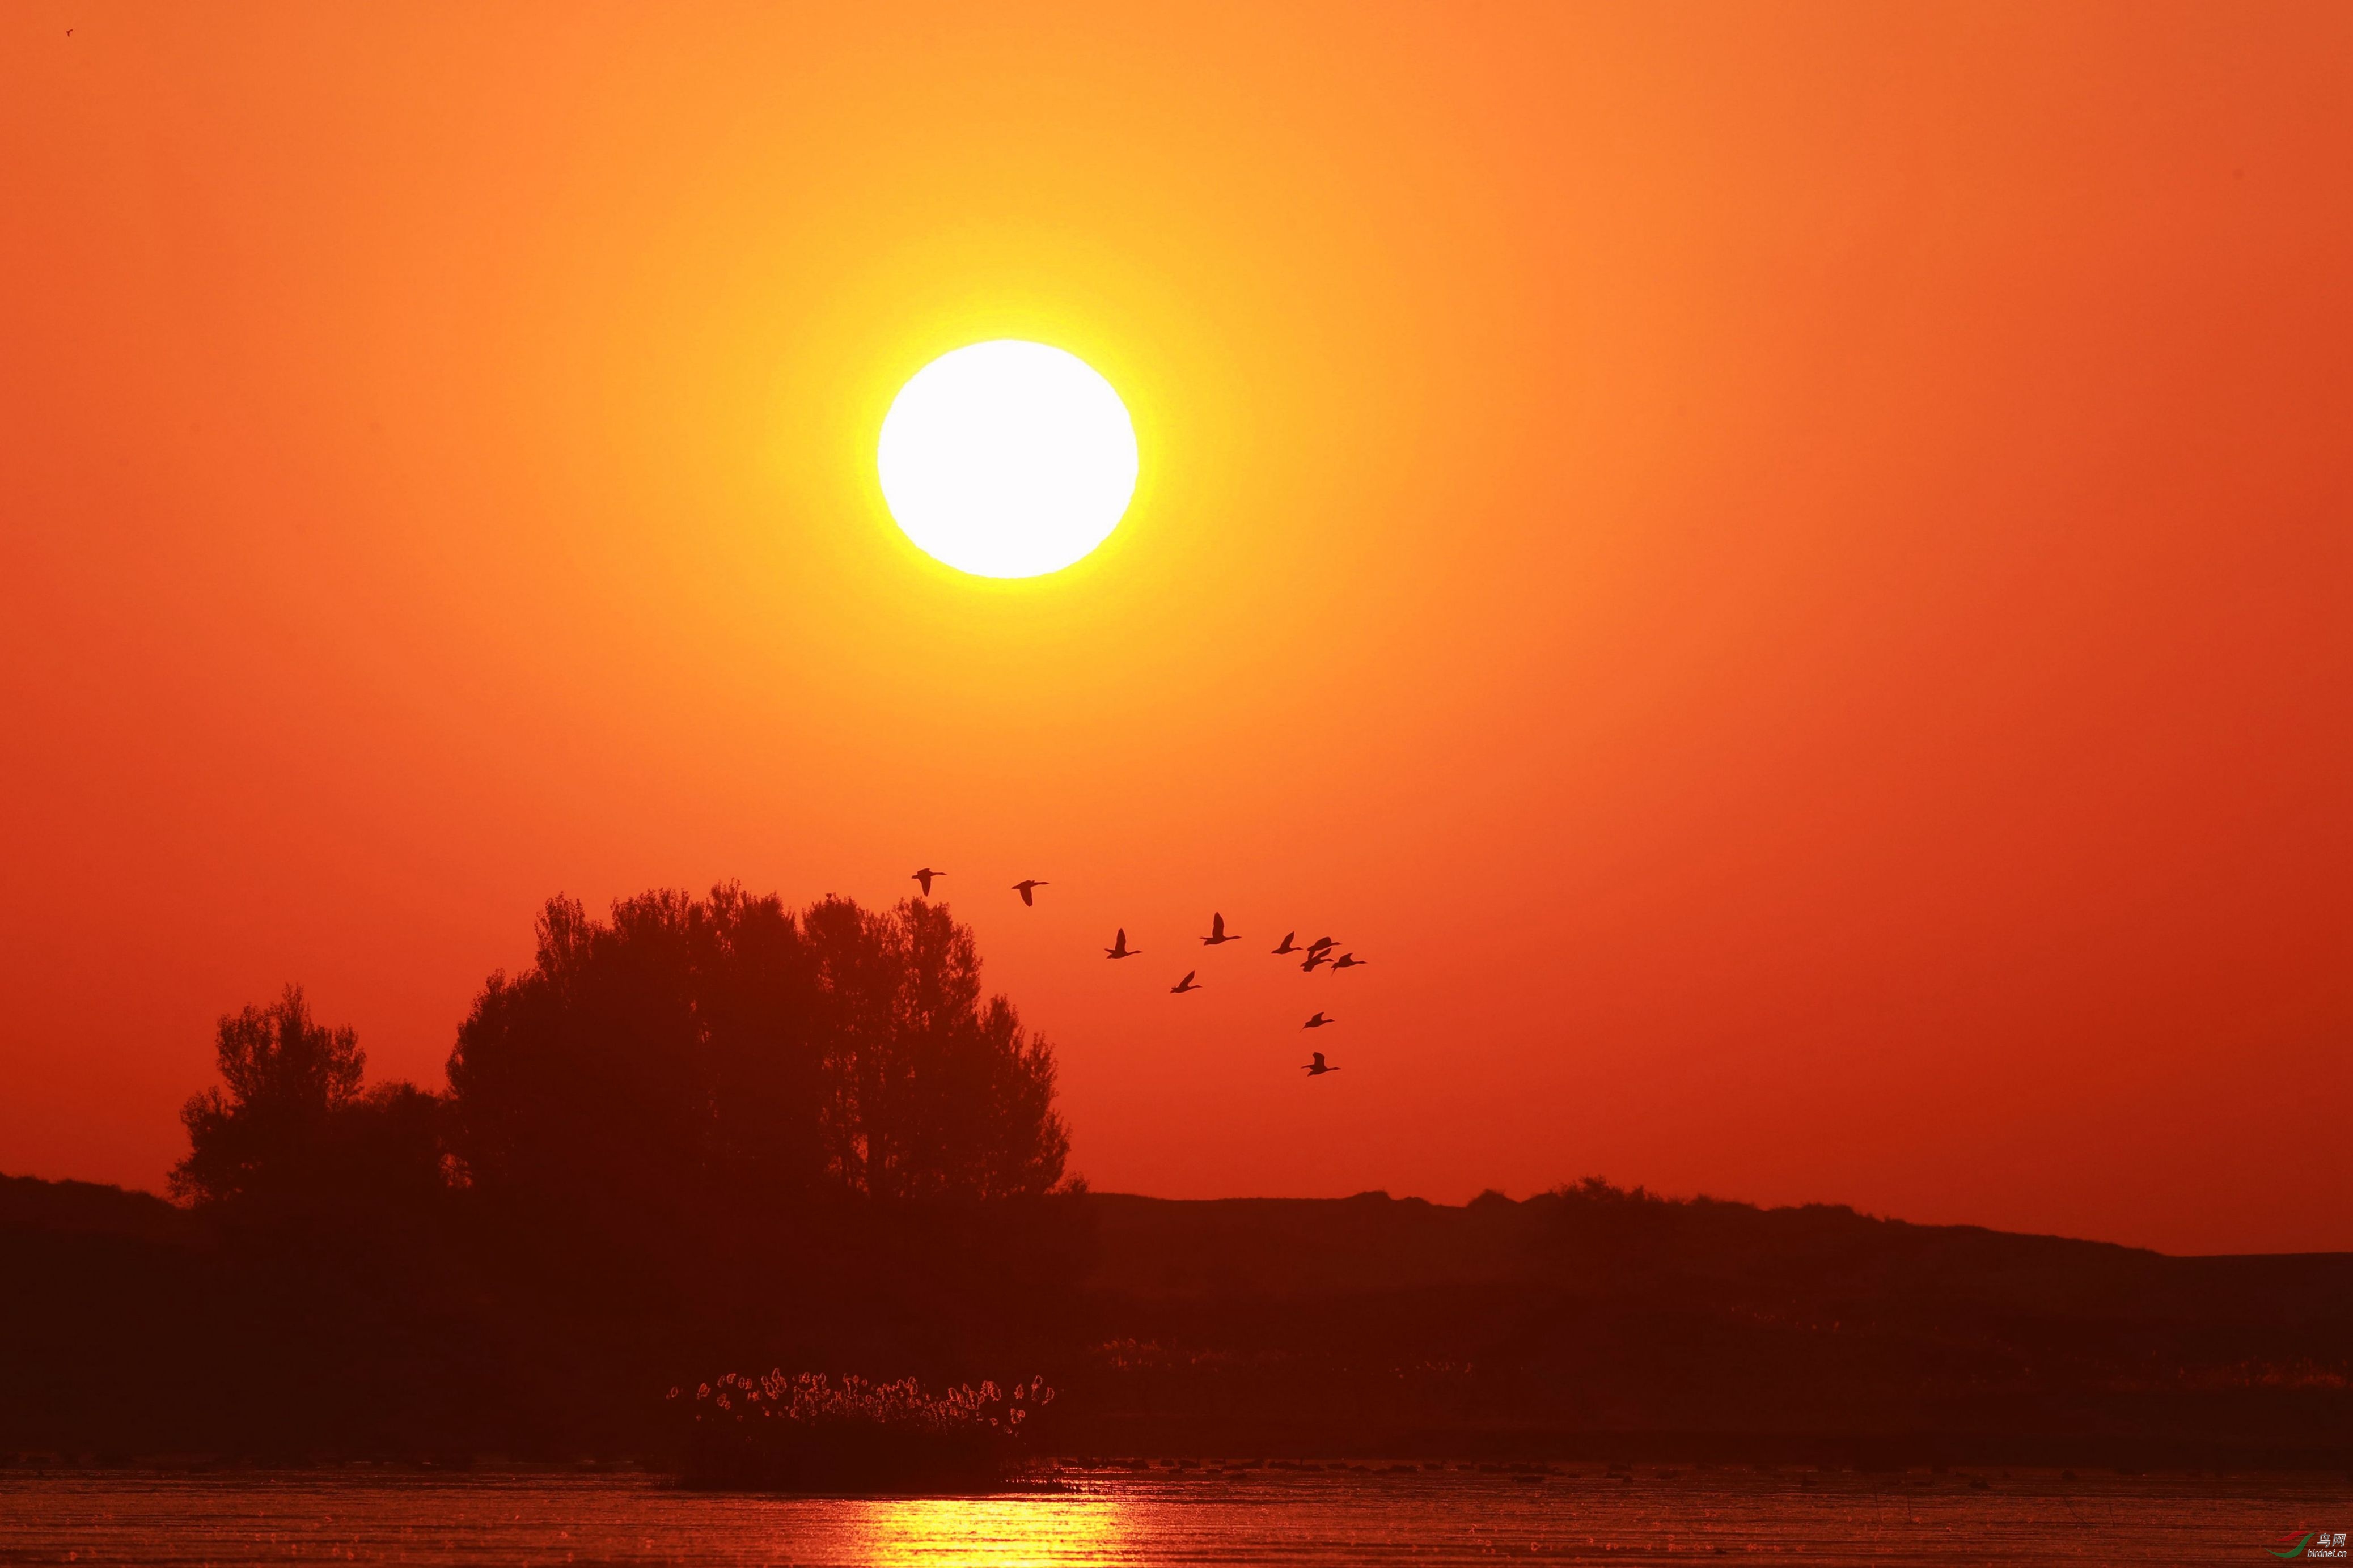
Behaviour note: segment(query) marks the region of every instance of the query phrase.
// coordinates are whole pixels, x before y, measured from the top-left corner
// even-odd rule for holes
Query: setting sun
[[[1046,344],[999,339],[958,349],[924,366],[901,390],[883,422],[877,452],[881,483],[891,513],[913,542],[938,561],[974,575],[1016,579],[1060,571],[1092,552],[1118,526],[1134,491],[1138,469],[1137,444],[1126,409],[1108,382],[1079,358]]]

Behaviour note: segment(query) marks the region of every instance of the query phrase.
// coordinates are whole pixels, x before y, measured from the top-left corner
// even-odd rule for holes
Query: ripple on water
[[[1384,1465],[1314,1471],[1254,1466],[1183,1470],[1063,1469],[1051,1490],[965,1499],[788,1499],[682,1493],[647,1478],[524,1474],[443,1479],[353,1471],[185,1477],[121,1474],[17,1475],[0,1480],[0,1563],[245,1564],[337,1562],[387,1564],[664,1563],[1052,1568],[1073,1564],[1492,1563],[1497,1556],[1578,1563],[1700,1554],[1814,1564],[2245,1562],[2261,1544],[2305,1529],[2353,1528],[2353,1500],[2343,1484],[2316,1479],[1887,1476],[1535,1469],[1446,1470]]]

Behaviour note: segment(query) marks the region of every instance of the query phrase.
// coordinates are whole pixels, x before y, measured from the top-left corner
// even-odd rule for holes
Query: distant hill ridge
[[[1874,1292],[1957,1291],[1968,1299],[2147,1311],[2163,1302],[2190,1312],[2225,1303],[2275,1321],[2343,1315],[2353,1298],[2353,1252],[2178,1257],[2117,1244],[1961,1225],[1921,1225],[1820,1203],[1771,1208],[1705,1196],[1679,1200],[1591,1180],[1517,1201],[1491,1191],[1460,1206],[1370,1190],[1346,1198],[1174,1199],[1098,1191],[1083,1197],[1099,1245],[1088,1284],[1104,1291],[1146,1295],[1313,1296],[1509,1282],[1666,1287],[1704,1282]],[[0,1227],[188,1244],[205,1237],[203,1217],[148,1192],[91,1182],[0,1175]]]
[[[1516,1201],[1491,1192],[1461,1207],[1369,1192],[1344,1199],[1173,1200],[1119,1194],[1092,1194],[1101,1251],[1091,1282],[1104,1289],[1149,1295],[1306,1295],[1531,1282],[1621,1292],[1708,1287],[1841,1295],[1928,1297],[2082,1312],[2223,1314],[2281,1322],[2344,1316],[2353,1297],[2353,1252],[2179,1258],[2105,1242],[1880,1218],[1827,1204],[1767,1209],[1713,1198],[1669,1199],[1595,1181]]]
[[[1086,1281],[1098,1378],[1077,1390],[1103,1448],[1800,1461],[1871,1464],[1957,1462],[2338,1468],[2353,1461],[2353,1253],[2179,1258],[2113,1244],[1880,1219],[1827,1205],[1772,1209],[1708,1199],[1669,1200],[1591,1181],[1516,1203],[1492,1194],[1459,1208],[1372,1193],[1344,1200],[1173,1201],[1110,1194],[1089,1197],[1095,1250]]]
[[[126,1237],[158,1241],[193,1239],[200,1231],[195,1216],[153,1193],[70,1179],[58,1181],[0,1175],[0,1227],[42,1230],[65,1234]]]
[[[457,1208],[423,1228],[276,1227],[183,1210],[150,1194],[86,1182],[0,1179],[0,1457],[15,1451],[440,1454],[628,1452],[646,1441],[659,1387],[685,1371],[766,1352],[816,1370],[983,1376],[1008,1353],[1064,1389],[1060,1440],[1087,1453],[1583,1457],[2341,1468],[2353,1464],[2353,1253],[2180,1258],[2112,1244],[1882,1219],[1828,1205],[1770,1209],[1583,1183],[1517,1202],[1492,1193],[1460,1207],[1409,1198],[1169,1200],[1113,1193],[1026,1201],[1070,1246],[1070,1268],[1026,1321],[996,1341],[959,1275],[879,1332],[795,1341],[765,1285],[732,1317],[691,1318],[592,1265],[554,1299],[520,1288]],[[741,1238],[801,1268],[788,1226]],[[977,1221],[952,1206],[934,1212],[938,1242]],[[832,1283],[863,1285],[855,1264]]]

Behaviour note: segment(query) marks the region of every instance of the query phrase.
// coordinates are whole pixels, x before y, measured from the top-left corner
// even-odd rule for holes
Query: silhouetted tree
[[[658,1230],[830,1193],[881,1198],[995,1198],[1044,1193],[1060,1178],[1069,1140],[1052,1104],[1054,1068],[1050,1047],[1025,1035],[1009,1003],[982,1000],[973,937],[941,908],[914,900],[881,914],[829,899],[796,919],[776,900],[726,885],[702,900],[663,890],[617,902],[608,923],[591,920],[578,901],[556,898],[542,911],[534,965],[520,976],[493,975],[463,1026],[449,1065],[459,1143],[472,1184],[491,1198],[536,1209],[596,1214],[603,1225]]]
[[[808,964],[797,930],[779,902],[725,888],[705,901],[660,891],[617,902],[609,923],[593,921],[575,900],[552,899],[540,915],[534,965],[520,975],[493,974],[461,1027],[448,1067],[459,1149],[475,1190],[500,1210],[577,1219],[605,1235],[669,1236],[708,1224],[715,1212],[772,1205],[805,1195],[818,1179],[818,1059],[807,1036]]]
[[[877,1198],[1009,1197],[1043,1194],[1060,1180],[1068,1154],[1068,1132],[1052,1106],[1056,1071],[1050,1047],[1024,1034],[1014,1008],[1002,995],[981,1001],[978,958],[972,933],[939,906],[911,900],[886,912],[869,912],[846,900],[828,900],[808,910],[804,926],[815,955],[828,1093],[825,1121],[827,1169],[846,1189]]]
[[[192,1096],[181,1113],[190,1139],[190,1152],[171,1174],[174,1194],[199,1202],[219,1202],[270,1190],[294,1191],[315,1183],[332,1142],[329,1122],[358,1100],[365,1058],[352,1029],[322,1026],[311,1018],[301,987],[290,984],[279,1002],[219,1018],[216,1027],[216,1062],[224,1085]]]

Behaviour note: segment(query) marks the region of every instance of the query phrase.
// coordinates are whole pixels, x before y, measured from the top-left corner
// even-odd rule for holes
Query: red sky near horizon
[[[526,963],[540,901],[714,883],[890,901],[927,862],[1027,1019],[1057,1044],[1077,1167],[1101,1187],[1174,1195],[1522,1193],[1580,1176],[2206,1251],[2353,1248],[2353,7],[2291,5],[840,7],[141,6],[36,2],[0,16],[0,1171],[156,1185],[182,1147],[176,1108],[209,1079],[212,1019],[298,979],[386,1075],[433,1082],[484,975]],[[1101,369],[1135,413],[1145,479],[1122,530],[1080,567],[1022,585],[978,584],[923,560],[889,523],[873,478],[874,433],[896,387],[938,353],[1004,335],[1053,342]],[[1341,938],[1371,965],[1310,978],[1265,952],[1287,930]],[[1303,1017],[1322,1007],[1338,1077],[1304,1082]],[[1208,953],[1194,941],[1216,909],[1249,941]],[[1101,960],[1116,925],[1147,957]]]

